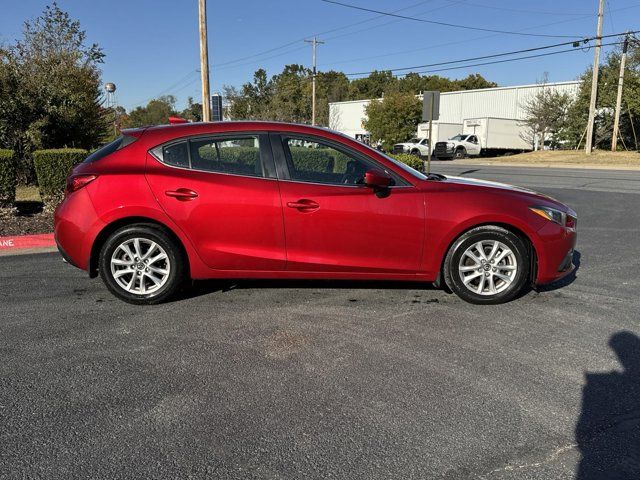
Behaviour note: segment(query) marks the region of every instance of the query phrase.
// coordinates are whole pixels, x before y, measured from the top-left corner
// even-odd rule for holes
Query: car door
[[[477,136],[475,135],[470,135],[467,139],[467,152],[472,155],[479,155],[480,153],[480,147]]]
[[[384,192],[376,192],[363,184],[364,173],[371,168],[385,169],[380,164],[358,152],[353,151],[336,141],[329,141],[321,137],[282,134],[272,136],[273,151],[277,162],[284,215],[288,270],[316,272],[360,272],[364,273],[389,272],[408,274],[418,272],[423,251],[425,220],[424,194],[391,171],[397,185]]]
[[[419,144],[420,148],[420,151],[421,155],[426,156],[429,154],[429,140],[427,139],[422,139]]]
[[[245,270],[272,271],[285,269],[286,258],[281,200],[268,135],[256,133],[229,133],[229,134],[187,138],[161,145],[151,151],[147,160],[146,178],[159,204],[190,239],[204,262],[211,268],[222,270]]]

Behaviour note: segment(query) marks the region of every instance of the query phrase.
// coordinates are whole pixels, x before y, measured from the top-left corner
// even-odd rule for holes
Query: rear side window
[[[132,136],[120,136],[111,142],[104,145],[93,152],[85,159],[83,163],[92,163],[97,161],[123,148],[137,140],[137,138]]]
[[[196,137],[158,146],[151,150],[152,154],[162,162],[167,165],[214,173],[221,173],[255,177],[275,177],[275,171],[265,174],[264,157],[272,161],[269,156],[271,150],[267,152],[263,141],[261,146],[260,134],[235,134],[226,136]]]
[[[162,157],[164,162],[170,165],[175,166],[186,168],[190,167],[188,147],[186,142],[179,142],[163,147],[162,152]]]
[[[262,177],[264,176],[260,154],[259,137],[251,135],[234,137],[193,139],[189,140],[191,159],[191,165],[193,169],[213,172]]]

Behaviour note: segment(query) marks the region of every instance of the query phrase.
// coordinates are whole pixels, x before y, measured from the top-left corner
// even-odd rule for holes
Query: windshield
[[[420,141],[421,140],[417,138],[413,138],[408,142],[411,143],[419,143]]]
[[[449,139],[451,140],[458,141],[462,141],[466,139],[467,137],[467,135],[457,135]]]

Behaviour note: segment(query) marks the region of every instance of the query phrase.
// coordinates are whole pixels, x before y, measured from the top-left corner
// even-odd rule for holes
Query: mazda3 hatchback
[[[430,282],[451,290],[466,301],[480,304],[509,302],[527,286],[552,282],[571,272],[576,235],[576,213],[567,206],[539,193],[503,184],[419,172],[359,142],[335,132],[309,126],[268,122],[216,122],[162,126],[125,130],[120,138],[96,151],[74,169],[67,182],[66,197],[55,213],[55,238],[62,256],[71,264],[88,272],[91,278],[99,274],[110,291],[124,301],[139,304],[159,303],[171,297],[187,280],[225,278],[401,280]]]

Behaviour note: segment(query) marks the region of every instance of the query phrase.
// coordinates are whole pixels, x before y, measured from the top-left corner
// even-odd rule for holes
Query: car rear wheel
[[[466,149],[464,147],[460,147],[455,151],[454,158],[457,159],[464,159],[467,155]]]
[[[131,225],[118,230],[111,235],[104,244],[100,252],[99,265],[100,274],[107,288],[117,297],[127,302],[135,304],[155,304],[163,302],[175,294],[183,283],[185,261],[181,250],[175,241],[160,229],[147,225]]]
[[[462,235],[451,247],[445,259],[444,270],[444,278],[447,286],[463,300],[476,304],[497,304],[510,301],[523,291],[529,277],[529,269],[530,261],[528,249],[522,239],[510,231],[498,226],[483,226],[471,230]]]

